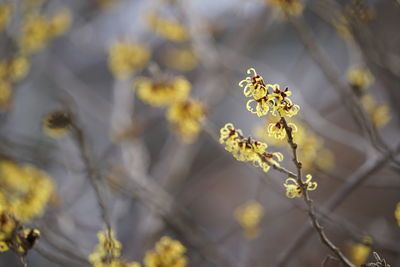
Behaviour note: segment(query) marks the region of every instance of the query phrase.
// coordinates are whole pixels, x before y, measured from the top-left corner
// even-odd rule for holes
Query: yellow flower
[[[250,97],[251,99],[247,101],[246,107],[251,113],[256,114],[260,117],[268,114],[268,113],[272,108],[271,114],[275,116],[281,116],[290,117],[296,115],[300,107],[294,104],[293,104],[289,97],[292,93],[286,87],[285,90],[280,90],[279,85],[277,84],[265,84],[264,80],[261,76],[257,74],[254,68],[250,68],[246,72],[252,76],[247,77],[238,84],[242,87],[244,87],[243,92],[246,97]],[[269,88],[271,88],[272,92],[269,92]]]
[[[361,100],[361,105],[364,109],[376,127],[381,128],[385,126],[390,120],[389,106],[385,104],[379,105],[376,102],[375,98],[371,95],[370,94],[366,94],[361,97],[360,102]]]
[[[275,8],[278,8],[283,14],[288,15],[294,16],[298,16],[303,12],[304,6],[301,2],[300,0],[266,0],[267,2]]]
[[[15,57],[8,60],[4,60],[0,61],[0,78],[4,80],[7,80],[11,82],[15,82],[20,80],[24,78],[28,72],[29,68],[29,62],[27,58],[23,56],[15,56]]]
[[[201,125],[204,119],[205,113],[205,109],[202,103],[199,101],[191,99],[188,99],[183,101],[174,103],[168,109],[166,114],[167,118],[172,124],[174,130],[178,135],[182,137],[185,142],[192,142],[197,136],[201,129]]]
[[[395,217],[397,221],[398,226],[400,227],[400,202],[398,202],[396,206],[396,208],[394,214]]]
[[[50,136],[54,138],[59,138],[64,136],[69,132],[71,128],[73,123],[71,114],[67,112],[63,111],[54,111],[46,116],[43,120],[43,130]]]
[[[9,211],[17,219],[23,222],[27,222],[43,213],[50,198],[54,191],[54,184],[51,178],[45,173],[30,165],[18,165],[11,161],[0,161],[0,179],[2,186],[0,193],[0,206]]]
[[[2,109],[4,110],[8,108],[10,104],[10,100],[12,95],[12,89],[10,83],[7,81],[0,79],[0,109]]]
[[[21,34],[19,42],[20,47],[23,52],[30,54],[34,53],[38,51],[44,47],[48,41],[50,37],[49,32],[49,21],[43,16],[37,14],[33,14],[28,16],[23,26],[22,27]]]
[[[354,89],[358,91],[363,90],[367,88],[374,82],[374,78],[372,74],[366,69],[358,67],[351,67],[347,74],[347,78],[350,84]]]
[[[359,266],[365,263],[371,251],[371,249],[372,239],[369,237],[365,237],[362,243],[358,243],[353,245],[351,248],[351,262],[357,266]]]
[[[290,98],[287,98],[292,95],[292,94],[291,90],[290,92],[287,87],[283,90],[280,90],[280,88],[278,84],[275,84],[271,85],[267,85],[273,90],[272,95],[274,97],[273,101],[272,110],[272,115],[276,116],[285,117],[291,117],[297,114],[299,110],[300,109],[298,105],[293,104]]]
[[[303,194],[303,190],[296,179],[290,177],[285,180],[284,186],[286,189],[286,195],[288,198],[292,198],[301,197]],[[315,190],[317,187],[317,183],[315,182],[311,182],[312,177],[309,173],[307,176],[306,174],[306,179],[303,183],[305,186],[306,190],[311,191]]]
[[[4,252],[10,249],[9,248],[9,247],[7,243],[3,241],[0,241],[0,252]]]
[[[72,19],[71,11],[65,8],[66,9],[62,9],[55,14],[50,20],[49,23],[49,32],[50,36],[55,37],[61,35],[67,31],[70,27]]]
[[[252,114],[256,114],[260,117],[265,115],[268,114],[269,108],[268,98],[267,97],[256,100],[252,99],[247,102],[246,106],[247,110],[251,112]],[[254,105],[255,103],[255,107]]]
[[[88,258],[89,262],[95,267],[140,267],[140,264],[136,262],[128,263],[120,259],[122,247],[122,244],[116,239],[112,230],[106,230],[98,232],[98,237],[99,243],[95,247],[93,251]]]
[[[167,66],[168,66],[177,70],[182,71],[190,71],[194,69],[198,64],[198,59],[195,53],[192,48],[168,48],[163,56],[163,60]]]
[[[148,63],[150,56],[150,52],[147,47],[142,44],[136,43],[132,43],[125,41],[117,41],[110,46],[109,53],[109,57],[108,61],[109,67],[111,71],[116,78],[124,78],[128,77],[137,71],[141,69]]]
[[[245,237],[249,239],[255,239],[259,234],[260,230],[259,225],[264,214],[264,210],[262,206],[257,201],[253,200],[237,208],[234,213],[234,216],[237,221],[244,230]]]
[[[279,166],[278,161],[283,161],[283,155],[278,152],[270,153],[266,151],[267,147],[267,144],[254,140],[250,137],[244,138],[240,130],[234,128],[233,124],[227,123],[220,131],[220,138],[219,140],[221,144],[225,144],[225,150],[232,153],[235,159],[239,161],[248,162],[252,162],[255,167],[261,167],[266,173],[269,169],[270,165],[274,165]]]
[[[7,27],[10,20],[12,14],[12,10],[10,5],[6,4],[0,4],[0,32],[4,31],[6,27]]]
[[[270,123],[268,126],[268,133],[271,137],[272,136],[277,139],[284,139],[286,136],[286,131],[284,127],[280,121],[279,121],[275,123]],[[288,125],[292,130],[293,136],[296,136],[293,134],[297,132],[297,128],[295,124],[291,123],[288,123]]]
[[[246,97],[251,97],[255,99],[253,100],[258,100],[266,97],[267,93],[266,85],[265,85],[263,77],[257,74],[256,70],[253,68],[251,68],[247,70],[247,74],[252,74],[252,75],[241,81],[239,84],[240,87],[244,87],[243,92]]]
[[[186,252],[186,248],[178,241],[166,236],[165,236],[160,239],[155,246],[155,250],[149,251],[146,252],[144,260],[144,267],[184,267],[187,265],[188,261],[184,254]]]
[[[189,38],[189,34],[186,28],[178,22],[164,17],[160,13],[152,12],[146,15],[147,23],[150,29],[151,29],[156,33],[173,42],[186,42]]]
[[[161,79],[159,80],[142,77],[137,79],[135,83],[135,87],[137,87],[137,93],[140,99],[149,104],[155,106],[161,106],[173,104],[174,102],[178,102],[182,101],[186,99],[191,89],[191,84],[183,77],[177,77],[169,79]]]
[[[331,170],[334,165],[334,156],[331,151],[325,148],[324,145],[323,140],[302,123],[298,120],[291,119],[292,122],[288,122],[294,131],[296,131],[293,138],[298,147],[298,154],[302,161],[302,166],[304,170],[310,171],[314,168],[317,167],[323,170]],[[275,138],[274,134],[280,134],[276,132],[281,129],[274,127],[276,118],[268,115],[267,122],[269,127],[273,128],[266,131],[264,125],[261,125],[255,129],[255,137],[259,140],[267,143],[273,146],[282,147],[287,148],[287,141],[283,139],[279,139]],[[272,136],[269,131],[274,131]],[[286,136],[286,132],[281,134]]]

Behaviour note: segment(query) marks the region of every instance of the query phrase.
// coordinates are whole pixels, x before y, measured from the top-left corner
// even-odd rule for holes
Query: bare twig
[[[302,170],[302,165],[298,158],[297,151],[297,144],[293,141],[292,129],[287,123],[284,117],[281,117],[281,122],[286,132],[288,138],[288,142],[292,150],[293,156],[293,163],[295,164],[297,171],[297,181],[302,191],[303,198],[308,207],[308,214],[310,218],[315,229],[320,237],[321,241],[334,253],[345,266],[352,267],[354,266],[344,255],[339,248],[334,245],[332,241],[328,238],[324,230],[317,217],[312,199],[309,196],[307,188],[307,184],[303,182],[302,177],[301,168]]]
[[[377,158],[367,160],[361,167],[350,176],[346,183],[341,186],[336,192],[327,202],[327,203],[323,209],[326,213],[330,213],[334,211],[342,202],[346,200],[349,195],[356,189],[371,175],[382,169],[388,163],[388,159],[399,152],[400,144],[393,152],[389,152],[385,153]],[[290,246],[280,254],[277,265],[281,267],[286,265],[290,258],[294,256],[296,251],[301,247],[300,244],[303,244],[309,237],[312,231],[311,226],[305,225],[301,231],[300,229],[298,236],[293,239]]]

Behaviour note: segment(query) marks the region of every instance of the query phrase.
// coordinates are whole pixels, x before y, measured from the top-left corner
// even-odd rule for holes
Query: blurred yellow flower
[[[88,258],[89,262],[95,267],[140,267],[140,264],[136,262],[129,263],[121,259],[120,259],[122,247],[122,244],[116,239],[112,230],[106,230],[98,232],[98,237],[99,243],[95,247],[93,251]]]
[[[43,48],[46,44],[50,38],[49,31],[48,32],[49,26],[49,21],[44,16],[37,14],[33,14],[28,16],[27,16],[26,20],[21,29],[21,34],[19,42],[20,48],[24,53],[31,54],[36,52]]]
[[[184,267],[188,264],[188,260],[184,254],[186,252],[186,248],[178,241],[171,238],[167,236],[163,236],[157,243],[154,250],[147,251],[144,258],[144,267]]]
[[[178,22],[165,17],[159,13],[155,12],[151,12],[147,14],[146,19],[148,25],[151,30],[169,40],[173,42],[186,42],[189,38],[189,34],[187,30],[183,25]]]
[[[12,10],[10,5],[8,4],[0,4],[0,32],[4,31],[6,27],[7,27],[10,20],[12,14]]]
[[[54,181],[45,173],[28,164],[20,165],[8,160],[4,160],[0,162],[0,179],[2,186],[0,193],[0,207],[2,207],[8,211],[18,220],[24,222],[28,222],[35,217],[42,215],[50,198],[54,191]]]
[[[55,37],[64,34],[70,27],[72,19],[71,11],[65,8],[60,10],[50,19],[49,24],[49,35],[53,37]]]
[[[400,202],[398,202],[396,206],[396,208],[394,212],[394,215],[397,221],[398,226],[400,227]]]
[[[11,84],[7,81],[0,79],[0,110],[5,110],[9,107],[12,94],[12,91]]]
[[[27,74],[29,70],[29,63],[28,59],[24,56],[16,56],[10,59],[5,59],[0,61],[0,79],[7,80],[11,82],[16,82],[24,78]]]
[[[299,0],[266,0],[267,4],[268,3],[275,8],[278,8],[284,15],[298,16],[302,13],[304,8],[304,4]]]
[[[198,64],[198,59],[193,49],[189,48],[169,48],[164,51],[163,60],[166,65],[177,70],[182,71],[190,71],[194,69]]]
[[[167,118],[171,123],[174,131],[186,142],[192,142],[197,136],[201,129],[202,122],[204,121],[205,113],[205,108],[201,102],[190,98],[183,101],[172,104],[168,109],[166,114]]]
[[[264,210],[260,203],[254,200],[252,200],[237,208],[234,213],[234,216],[236,220],[244,230],[245,237],[249,239],[253,239],[259,236],[260,230],[259,225],[264,214]]]
[[[109,50],[109,56],[108,61],[110,70],[116,78],[127,78],[135,72],[145,67],[149,60],[150,56],[150,52],[148,48],[144,45],[139,43],[131,43],[127,41],[117,41],[112,44]]]
[[[381,128],[385,126],[389,122],[391,118],[390,113],[389,106],[385,104],[380,105],[376,103],[376,99],[371,95],[370,94],[366,94],[361,97],[360,102],[361,100],[361,105],[364,109],[376,127]]]
[[[347,74],[347,78],[350,84],[354,89],[358,90],[362,90],[366,89],[374,82],[374,78],[372,74],[370,73],[368,69],[363,68],[359,67],[354,67],[350,68]]]
[[[357,266],[359,266],[365,263],[368,258],[369,254],[371,253],[371,249],[372,239],[369,237],[365,237],[362,242],[362,243],[353,244],[350,249],[350,256],[351,262]]]
[[[169,105],[175,102],[179,102],[185,100],[190,92],[191,88],[191,84],[183,77],[178,76],[173,78],[157,78],[152,79],[144,77],[140,77],[136,80],[135,85],[137,89],[137,94],[141,100],[151,105],[156,106],[160,106]]]

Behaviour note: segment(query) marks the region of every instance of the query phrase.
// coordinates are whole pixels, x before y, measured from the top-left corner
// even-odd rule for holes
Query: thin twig
[[[327,213],[332,213],[342,202],[346,200],[349,195],[356,189],[371,175],[382,169],[388,162],[389,158],[398,153],[400,149],[400,145],[398,145],[396,149],[392,152],[388,152],[384,154],[377,158],[368,160],[356,171],[350,176],[346,183],[341,186],[332,197],[328,200],[326,205],[320,210],[324,210]],[[298,236],[292,239],[290,246],[282,252],[278,259],[277,266],[281,267],[286,265],[286,264],[295,253],[301,246],[309,237],[312,231],[312,227],[309,225],[305,225],[301,231],[300,229]]]
[[[293,141],[292,129],[287,123],[284,117],[281,117],[281,122],[284,128],[288,138],[287,139],[290,146],[292,150],[293,156],[293,163],[295,164],[297,171],[297,181],[302,191],[303,198],[308,207],[308,214],[310,218],[315,229],[320,237],[321,241],[334,253],[345,266],[352,267],[354,266],[344,255],[339,248],[334,245],[332,241],[328,238],[324,230],[317,217],[313,203],[313,202],[308,193],[307,184],[303,182],[301,168],[302,170],[302,165],[298,158],[297,151],[297,144]]]
[[[74,122],[73,127],[77,143],[81,156],[83,162],[86,168],[87,174],[92,187],[95,192],[98,205],[100,209],[102,218],[104,222],[109,233],[111,233],[111,225],[110,218],[108,212],[100,187],[101,178],[99,174],[96,170],[90,158],[87,148],[85,137],[82,129]]]
[[[329,261],[338,261],[338,259],[330,255],[327,255],[321,264],[321,267],[326,267]]]

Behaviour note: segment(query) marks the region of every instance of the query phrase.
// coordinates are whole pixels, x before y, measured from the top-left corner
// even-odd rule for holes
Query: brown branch
[[[332,213],[342,202],[346,200],[349,195],[356,189],[371,175],[382,169],[388,162],[389,159],[398,153],[400,149],[400,145],[398,145],[396,149],[392,152],[387,152],[379,157],[374,159],[367,160],[357,171],[355,171],[345,184],[344,183],[328,201],[326,205],[321,209],[327,213]],[[283,251],[278,259],[277,266],[283,267],[290,259],[301,246],[300,245],[307,241],[312,231],[312,227],[309,225],[305,225],[301,231],[300,229],[298,236],[293,239],[290,246],[285,250]]]
[[[302,175],[301,171],[302,165],[298,158],[297,151],[297,144],[293,141],[292,129],[287,123],[284,117],[281,117],[281,122],[286,132],[288,138],[288,142],[292,150],[293,156],[293,163],[295,164],[297,171],[297,181],[302,190],[303,199],[307,205],[308,209],[308,214],[312,222],[313,226],[320,237],[321,241],[334,253],[345,266],[352,267],[354,266],[344,255],[339,248],[334,245],[332,241],[328,238],[325,232],[316,215],[315,207],[314,207],[312,199],[309,196],[307,188],[307,184],[304,183],[302,179]]]

